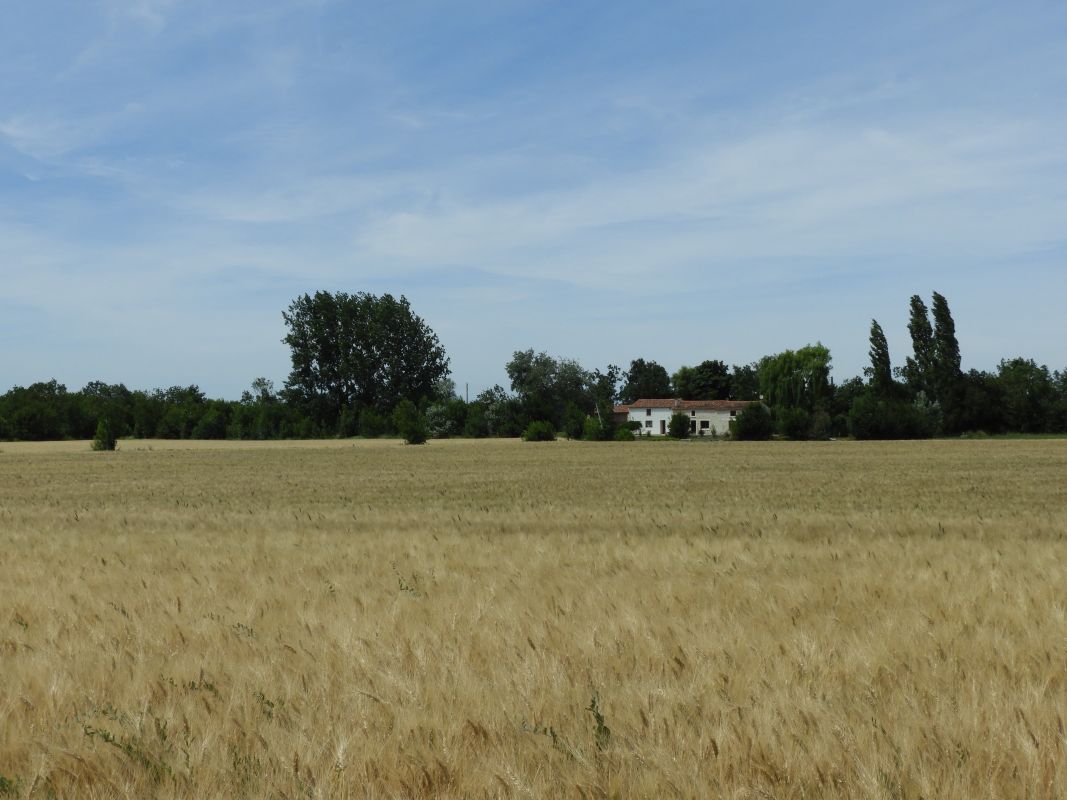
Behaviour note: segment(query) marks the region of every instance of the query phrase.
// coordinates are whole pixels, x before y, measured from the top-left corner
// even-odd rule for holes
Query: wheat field
[[[0,797],[32,798],[568,798],[1055,798],[1067,793],[1067,441],[947,441],[900,443],[755,443],[436,441],[419,448],[390,441],[281,444],[122,442],[118,453],[91,453],[87,443],[0,445]]]

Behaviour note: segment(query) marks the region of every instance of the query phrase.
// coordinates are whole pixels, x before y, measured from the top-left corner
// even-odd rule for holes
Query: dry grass
[[[1052,798],[1067,792],[1067,445],[1065,441],[781,444],[533,444],[489,442],[434,442],[423,449],[382,442],[246,447],[122,443],[118,453],[90,453],[86,444],[0,447],[0,797],[717,797]]]

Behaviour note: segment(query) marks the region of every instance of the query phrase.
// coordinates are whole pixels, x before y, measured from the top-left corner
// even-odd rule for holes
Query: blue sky
[[[871,317],[883,323],[896,364],[908,354],[907,310],[910,294],[945,293],[955,316],[965,367],[992,368],[1000,358],[1022,355],[1067,368],[1067,8],[1063,2],[524,2],[520,0],[372,3],[325,0],[89,0],[14,2],[6,3],[0,42],[0,388],[54,377],[74,389],[95,378],[141,388],[196,383],[213,396],[235,397],[258,375],[282,382],[289,369],[281,312],[297,294],[318,289],[401,293],[438,333],[452,360],[453,378],[475,391],[506,379],[503,366],[513,350],[531,347],[597,367],[641,357],[675,368],[711,357],[738,364],[819,339],[832,350],[838,380],[861,372]]]

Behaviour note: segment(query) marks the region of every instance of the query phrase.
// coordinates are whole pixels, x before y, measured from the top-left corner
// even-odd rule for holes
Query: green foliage
[[[617,394],[617,389],[621,374],[619,368],[610,364],[603,373],[598,368],[589,375],[588,390],[602,428],[601,436],[602,440],[611,440],[615,428],[614,417],[614,405]]]
[[[680,439],[684,439],[689,437],[690,431],[691,418],[689,415],[680,413],[673,413],[668,423],[668,434],[671,438]]]
[[[616,429],[613,438],[616,441],[634,441],[635,437],[633,429],[628,426],[623,426]]]
[[[393,418],[396,430],[407,444],[424,444],[428,437],[428,432],[426,418],[412,401],[404,399],[400,402],[394,411]]]
[[[808,438],[811,430],[812,415],[804,408],[791,407],[776,409],[776,427],[779,434],[791,440],[804,440]]]
[[[798,407],[812,411],[828,402],[831,393],[829,381],[831,358],[829,350],[819,343],[794,351],[788,350],[773,356],[766,356],[758,363],[757,374],[763,401],[774,407]]]
[[[433,403],[427,407],[426,412],[427,422],[430,436],[434,438],[446,438],[461,435],[465,430],[468,406],[462,399],[453,396]]]
[[[857,398],[853,405],[849,415],[849,429],[852,436],[858,439],[907,439],[928,438],[934,434],[928,414],[914,404],[903,400],[881,398],[871,393],[867,393]]]
[[[359,435],[368,438],[376,438],[380,436],[388,434],[392,431],[392,426],[389,418],[382,414],[371,408],[365,408],[360,412],[358,429]]]
[[[609,366],[603,373],[599,370],[587,371],[576,361],[568,359],[556,359],[544,353],[536,353],[530,349],[515,352],[506,367],[515,396],[510,399],[499,386],[490,391],[493,395],[492,404],[497,406],[505,419],[514,418],[520,431],[530,420],[548,420],[558,429],[574,433],[577,423],[572,407],[583,410],[597,408],[602,419],[610,420],[621,372],[616,366]],[[508,399],[516,405],[508,409]],[[517,435],[511,432],[496,435]]]
[[[934,336],[933,349],[934,359],[932,379],[933,396],[940,405],[944,416],[944,425],[946,432],[958,432],[960,425],[959,413],[964,386],[962,379],[960,349],[955,333],[955,326],[946,299],[936,291],[933,295],[932,313],[934,320]]]
[[[384,414],[405,399],[414,402],[434,396],[439,381],[448,374],[448,359],[435,333],[412,311],[406,298],[397,299],[390,295],[331,293],[322,291],[296,298],[282,315],[288,332],[283,340],[291,349],[292,372],[286,382],[286,396],[321,427],[335,430],[345,407],[374,409]]]
[[[510,397],[501,386],[496,385],[478,395],[477,400],[483,410],[486,431],[488,436],[499,437],[511,437],[520,436],[528,421],[523,413],[520,401],[516,398]]]
[[[469,437],[486,437],[490,435],[488,423],[486,416],[485,407],[482,403],[476,401],[467,405],[463,431],[463,435]]]
[[[632,361],[629,370],[622,374],[623,386],[620,392],[620,400],[624,403],[632,403],[639,399],[652,399],[672,397],[671,381],[666,369],[654,361],[646,361],[640,358]]]
[[[869,355],[871,364],[867,371],[872,389],[877,396],[887,398],[893,394],[893,383],[891,363],[888,345],[884,332],[877,320],[872,320],[870,332],[870,344]]]
[[[564,427],[564,415],[568,407],[573,404],[581,408],[589,408],[594,404],[588,388],[592,377],[578,362],[571,359],[556,359],[543,352],[536,353],[532,349],[517,351],[505,366],[523,420],[549,420],[557,429]]]
[[[256,378],[238,401],[208,400],[196,385],[142,391],[94,380],[75,393],[53,379],[0,393],[0,440],[92,439],[102,418],[107,420],[114,437],[274,439],[358,435],[373,437],[393,432],[393,396],[424,406],[428,436],[520,436],[531,420],[545,420],[570,437],[609,440],[615,437],[613,407],[621,373],[614,367],[589,372],[576,362],[528,350],[515,353],[507,367],[514,394],[496,385],[468,403],[455,395],[455,385],[443,375],[448,364],[433,335],[400,298],[320,293],[297,299],[287,312],[288,341],[294,350],[294,370],[286,389],[279,394],[267,378]],[[1055,373],[1027,358],[1004,360],[995,372],[973,370],[962,374],[954,321],[944,296],[934,293],[932,313],[917,295],[912,297],[909,325],[913,351],[894,382],[885,333],[875,320],[871,324],[869,383],[855,377],[835,386],[829,381],[831,354],[821,344],[767,356],[755,364],[732,366],[714,360],[678,370],[675,388],[690,398],[758,399],[761,395],[774,409],[774,425],[784,436],[817,438],[844,435],[854,428],[863,435],[926,435],[925,431],[1007,433],[1067,432],[1067,370]],[[663,369],[657,362],[634,359],[622,385],[623,398],[672,394]],[[426,354],[430,365],[419,380],[413,377],[427,362],[410,367],[401,358],[410,352]],[[884,407],[856,402],[870,393],[889,403]],[[299,382],[309,374],[325,382],[310,389]],[[424,348],[408,348],[404,337],[421,337]],[[393,320],[408,321],[391,329]],[[379,346],[381,336],[394,339]],[[905,422],[883,422],[888,416]]]
[[[1039,366],[1031,359],[1015,358],[999,362],[997,377],[1003,402],[1003,414],[1008,429],[1025,433],[1037,433],[1049,431],[1054,427],[1049,424],[1056,397],[1055,385],[1047,366]]]
[[[811,421],[808,433],[808,438],[818,441],[824,441],[830,439],[834,434],[834,421],[830,414],[826,411],[820,409],[811,415]]]
[[[197,421],[190,434],[189,438],[196,439],[224,439],[226,435],[227,421],[224,407],[220,408],[214,406],[207,409]]]
[[[935,355],[933,328],[930,322],[928,309],[919,295],[913,295],[910,300],[910,315],[908,327],[912,342],[913,357],[907,358],[903,373],[908,386],[914,394],[924,390],[928,394],[932,393]]]
[[[717,360],[707,360],[694,367],[683,366],[674,375],[672,380],[675,397],[692,400],[716,400],[729,399],[731,392],[731,382],[729,370],[724,362]]]
[[[757,403],[747,407],[739,413],[737,417],[731,421],[731,437],[736,440],[762,441],[770,438],[773,431],[773,422],[770,412],[764,405]]]
[[[529,442],[555,441],[556,437],[555,427],[549,421],[534,421],[529,424],[521,436],[523,440]]]
[[[356,409],[349,407],[345,407],[342,411],[338,422],[337,431],[337,435],[342,438],[350,438],[358,435],[359,429],[359,416]]]
[[[116,449],[117,439],[113,426],[106,417],[102,417],[98,422],[95,436],[90,447],[95,451],[113,451]]]
[[[599,421],[594,416],[588,416],[584,421],[582,438],[587,441],[601,441],[604,437],[604,433],[603,428]]]
[[[585,422],[589,414],[584,413],[575,403],[569,403],[564,416],[564,425],[563,430],[569,440],[579,439],[583,438]]]
[[[38,382],[27,387],[15,386],[4,397],[4,408],[0,408],[0,415],[6,417],[10,435],[14,439],[36,441],[61,439],[79,432],[71,431],[69,422],[71,407],[71,399],[66,387],[54,380],[46,382]],[[84,438],[92,434],[91,427]]]
[[[729,399],[736,400],[759,400],[759,384],[756,364],[747,364],[745,365],[734,365],[731,370],[730,381],[730,394]]]
[[[960,404],[956,421],[961,431],[979,431],[989,434],[1003,433],[1006,429],[1004,394],[997,376],[977,370],[971,370],[962,377],[962,388]],[[929,401],[936,409],[938,417],[935,430],[941,430],[940,407],[935,401]],[[916,395],[916,403],[921,396],[926,403],[927,399],[926,393],[921,392]]]

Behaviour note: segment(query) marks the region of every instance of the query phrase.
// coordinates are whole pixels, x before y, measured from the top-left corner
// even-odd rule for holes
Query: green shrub
[[[96,429],[96,433],[91,446],[94,451],[115,451],[117,444],[117,436],[112,425],[106,417],[100,419]]]
[[[365,408],[360,412],[358,429],[359,435],[368,438],[376,438],[390,432],[390,424],[388,419],[371,408]]]
[[[436,402],[428,406],[426,414],[428,429],[432,438],[446,438],[459,435],[463,433],[467,421],[468,405],[460,398],[453,397],[449,399]]]
[[[594,417],[589,416],[584,420],[582,438],[588,441],[600,441],[603,437],[603,429],[599,421]]]
[[[740,412],[736,418],[731,421],[731,438],[738,440],[748,440],[753,441],[766,440],[771,437],[773,426],[772,420],[769,410],[763,405],[758,403],[749,406]]]
[[[403,439],[409,444],[422,444],[426,442],[428,435],[428,429],[426,419],[411,400],[403,400],[397,405],[393,416],[395,427]]]
[[[801,408],[777,408],[777,432],[791,440],[802,440],[807,439],[811,428],[811,416],[807,411]]]
[[[527,442],[548,441],[554,441],[556,438],[556,432],[554,426],[549,421],[533,421],[527,426],[522,435],[522,439]]]
[[[211,408],[202,415],[197,423],[191,431],[190,438],[197,439],[224,439],[226,434],[226,421],[224,415],[217,409]]]
[[[475,438],[479,438],[488,437],[490,433],[484,405],[478,402],[473,402],[468,405],[467,410],[466,419],[463,430],[463,436]]]
[[[588,415],[584,412],[574,403],[570,401],[566,408],[564,416],[564,431],[568,439],[578,439],[583,438],[585,430],[585,423]]]
[[[672,438],[681,439],[688,438],[690,431],[690,416],[682,413],[674,413],[668,424],[668,435]]]
[[[620,427],[615,431],[614,438],[615,441],[635,441],[635,436],[633,430],[628,427]]]
[[[933,435],[933,423],[929,414],[922,408],[903,400],[889,399],[881,399],[872,394],[863,394],[853,402],[849,415],[849,431],[855,439],[875,440],[928,438]]]
[[[338,436],[342,438],[349,438],[357,435],[359,428],[359,418],[355,410],[351,407],[346,406],[341,412],[338,423]]]
[[[818,410],[812,415],[811,424],[808,435],[810,439],[820,441],[825,441],[831,438],[833,427],[833,421],[828,412],[824,410]]]

